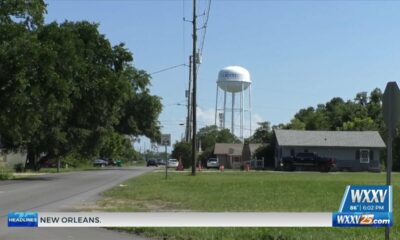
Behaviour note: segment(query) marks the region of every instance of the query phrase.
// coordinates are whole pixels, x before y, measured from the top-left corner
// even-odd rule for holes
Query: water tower
[[[235,134],[235,130],[239,129],[239,137],[243,142],[244,136],[244,129],[245,121],[248,128],[245,129],[249,132],[249,136],[252,134],[251,129],[251,85],[250,74],[245,68],[238,66],[228,66],[219,71],[217,83],[215,116],[215,124],[221,129],[227,128],[226,123],[230,124],[230,130],[232,134]],[[239,96],[239,102],[236,104],[236,96]],[[219,95],[220,90],[222,90],[222,96]],[[237,120],[237,116],[239,116],[239,121]]]

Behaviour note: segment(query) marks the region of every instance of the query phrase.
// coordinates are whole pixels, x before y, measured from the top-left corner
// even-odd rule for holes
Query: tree
[[[202,165],[205,165],[208,158],[214,156],[213,151],[214,153],[214,148],[216,143],[239,143],[240,141],[236,136],[231,133],[230,133],[229,129],[225,129],[219,130],[217,126],[213,125],[209,126],[207,126],[203,128],[199,129],[197,136],[198,136],[199,142],[201,142],[201,148],[203,151],[199,156],[198,158],[201,163],[202,161]]]
[[[378,127],[375,123],[370,117],[362,118],[357,118],[357,117],[350,121],[343,123],[343,125],[342,130],[349,131],[360,131],[377,130],[378,128]]]
[[[32,139],[39,139],[43,136],[37,133],[43,124],[43,120],[41,115],[37,110],[43,102],[41,98],[42,94],[39,85],[53,73],[51,66],[45,64],[49,57],[51,58],[50,50],[42,46],[40,42],[37,38],[37,34],[32,28],[41,25],[42,21],[43,7],[43,1],[36,1],[31,6],[28,1],[2,1],[0,9],[0,73],[1,77],[0,86],[0,100],[2,103],[2,108],[0,108],[0,132],[3,144],[9,149],[15,149],[23,146],[31,149],[32,144],[30,144]],[[20,23],[18,19],[24,19]]]
[[[257,123],[258,125],[258,127],[253,134],[248,140],[251,143],[267,143],[271,142],[272,138],[272,133],[270,125],[270,122],[264,121],[266,122],[261,122]]]
[[[217,126],[213,125],[199,129],[197,136],[198,135],[199,142],[201,142],[201,148],[202,150],[206,150],[208,148],[214,148],[216,142],[217,143],[235,143],[240,142],[236,136],[231,133],[230,133],[229,129],[225,129],[219,130]]]
[[[43,0],[2,0],[0,3],[0,25],[8,25],[16,23],[23,24],[26,28],[30,29],[34,29],[43,24],[44,20],[44,15],[46,12],[46,5]]]
[[[62,24],[53,23],[46,25],[42,25],[45,6],[42,1],[2,1],[0,11],[0,76],[0,100],[2,104],[0,111],[0,134],[3,142],[8,149],[27,148],[30,166],[35,166],[38,155],[44,153],[49,158],[58,158],[73,153],[88,157],[98,155],[101,149],[111,155],[119,151],[101,148],[108,143],[118,141],[124,137],[117,134],[134,135],[144,135],[156,141],[160,136],[158,116],[161,111],[160,99],[156,96],[152,96],[148,88],[150,77],[145,71],[135,69],[132,64],[133,59],[132,54],[122,44],[112,47],[109,41],[98,30],[98,25],[86,22],[66,22]]]
[[[191,144],[184,141],[179,141],[181,142],[177,142],[174,144],[174,148],[171,154],[173,158],[175,158],[182,161],[183,166],[186,168],[190,167],[192,164],[191,160],[192,158],[192,151]]]
[[[357,92],[355,99],[355,103],[360,105],[362,106],[366,106],[368,102],[368,99],[367,92],[359,92],[358,94]]]

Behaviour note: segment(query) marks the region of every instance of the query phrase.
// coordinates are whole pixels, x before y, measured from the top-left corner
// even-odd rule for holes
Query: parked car
[[[206,167],[209,168],[219,168],[219,162],[217,158],[209,158],[207,161]]]
[[[111,166],[116,166],[117,164],[117,162],[116,161],[112,159],[108,159],[107,162],[108,160],[108,164],[106,165]]]
[[[57,166],[57,161],[54,159],[47,159],[40,162],[40,167],[45,168],[56,168]]]
[[[169,159],[167,163],[167,167],[170,168],[174,168],[178,167],[179,163],[177,160],[178,159]]]
[[[97,159],[93,161],[93,166],[98,167],[104,167],[108,166],[108,161],[103,159]]]
[[[152,166],[158,167],[158,164],[156,160],[152,159],[151,159],[147,161],[147,167]]]
[[[281,165],[282,165],[283,169],[283,170],[290,171],[301,169],[310,169],[317,170],[325,172],[329,172],[334,166],[335,164],[335,160],[331,158],[321,157],[314,153],[304,152],[302,152],[295,155],[296,156],[283,157]]]

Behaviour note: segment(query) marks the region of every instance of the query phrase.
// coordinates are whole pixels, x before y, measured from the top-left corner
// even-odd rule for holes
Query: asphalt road
[[[143,239],[138,236],[122,233],[100,228],[7,228],[7,215],[9,211],[68,211],[72,209],[76,206],[88,202],[95,201],[100,198],[100,193],[130,178],[138,176],[155,168],[136,167],[138,168],[123,168],[107,169],[96,171],[88,171],[54,174],[48,174],[27,180],[0,181],[0,239],[4,240],[100,240],[104,239],[111,240]]]

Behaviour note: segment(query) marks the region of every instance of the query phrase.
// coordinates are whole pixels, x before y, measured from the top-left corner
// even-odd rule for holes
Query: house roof
[[[254,144],[250,143],[249,146],[250,152],[253,153],[260,147],[264,144]]]
[[[234,144],[220,143],[216,143],[215,146],[214,150],[214,154],[225,155],[230,155],[241,156],[242,154],[243,148],[243,144]]]
[[[310,146],[323,147],[360,147],[383,148],[386,146],[381,137],[377,131],[315,131],[293,130],[275,130],[275,133],[278,145],[285,146],[305,146],[312,147]]]

